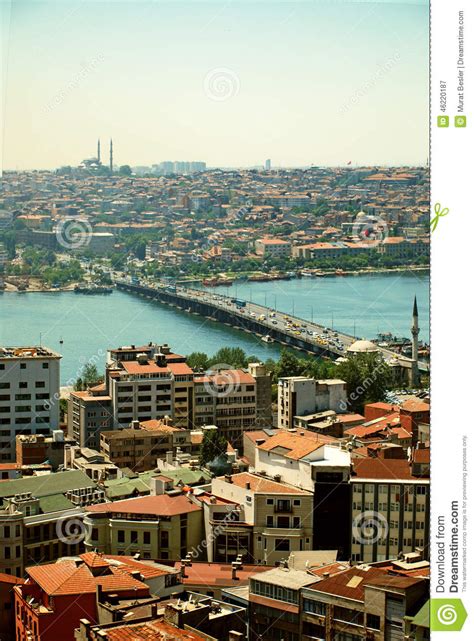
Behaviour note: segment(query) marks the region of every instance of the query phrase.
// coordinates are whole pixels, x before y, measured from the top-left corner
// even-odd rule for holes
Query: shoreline
[[[351,271],[345,271],[338,273],[334,270],[321,270],[315,275],[309,278],[323,278],[353,276],[364,276],[369,275],[412,272],[430,272],[430,266],[403,266],[405,267],[383,268],[373,268]],[[74,292],[74,288],[77,283],[73,283],[64,287],[50,288],[41,288],[37,287],[21,290],[7,285],[0,293],[15,293],[19,294],[34,293],[51,293]],[[237,273],[235,276],[227,277],[237,281],[244,281],[250,283],[254,282],[258,283],[285,280],[299,280],[306,277],[300,276],[267,278],[267,280],[251,279],[247,276],[239,276]],[[194,278],[188,280],[180,278],[177,282],[183,285],[200,282],[202,285],[202,281],[210,277],[205,276]]]

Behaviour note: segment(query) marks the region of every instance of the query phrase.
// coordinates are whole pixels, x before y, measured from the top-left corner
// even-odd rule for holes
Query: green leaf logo
[[[442,208],[440,203],[436,203],[434,207],[434,211],[435,215],[431,220],[430,223],[431,231],[434,232],[437,227],[440,218],[445,216],[449,213],[449,209],[447,208]]]
[[[430,603],[430,627],[432,631],[460,631],[462,628],[467,617],[467,613],[461,599],[432,599]]]

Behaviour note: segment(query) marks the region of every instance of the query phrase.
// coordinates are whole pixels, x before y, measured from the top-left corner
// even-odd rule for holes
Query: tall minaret
[[[97,160],[100,165],[101,159],[101,155],[100,142],[100,138],[98,139],[97,148]]]
[[[412,338],[412,350],[413,372],[413,384],[416,385],[418,384],[419,375],[418,366],[418,346],[419,348],[418,340],[419,330],[418,319],[418,315],[417,300],[415,295],[414,301],[413,312],[413,322],[411,330]]]
[[[110,170],[110,173],[113,173],[113,143],[111,138],[110,140],[110,162],[109,166]]]

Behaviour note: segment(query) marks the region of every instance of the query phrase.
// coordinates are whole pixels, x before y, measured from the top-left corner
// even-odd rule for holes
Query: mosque
[[[101,160],[101,146],[100,139],[98,139],[97,146],[97,155],[91,158],[85,159],[80,163],[79,167],[92,173],[98,173],[105,167]],[[110,138],[109,155],[109,164],[108,168],[111,174],[113,173],[113,142]]]
[[[419,343],[418,337],[419,333],[418,310],[416,296],[414,301],[411,332],[412,336],[412,358],[401,355],[393,357],[387,362],[388,366],[392,368],[395,380],[401,383],[416,387],[419,383],[419,359],[418,355]],[[370,341],[363,339],[354,342],[347,350],[348,353],[353,355],[365,353],[382,353],[382,348]]]

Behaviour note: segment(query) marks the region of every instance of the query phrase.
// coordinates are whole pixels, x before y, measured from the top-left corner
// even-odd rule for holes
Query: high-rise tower
[[[97,148],[97,160],[100,165],[101,159],[101,154],[100,139],[98,139]]]
[[[413,371],[413,384],[416,385],[418,384],[419,375],[418,366],[418,351],[419,345],[418,338],[419,332],[418,315],[417,300],[415,295],[413,309],[413,316],[411,332],[412,336],[412,349]]]
[[[110,141],[110,153],[109,164],[110,172],[113,173],[113,143],[111,138]]]

